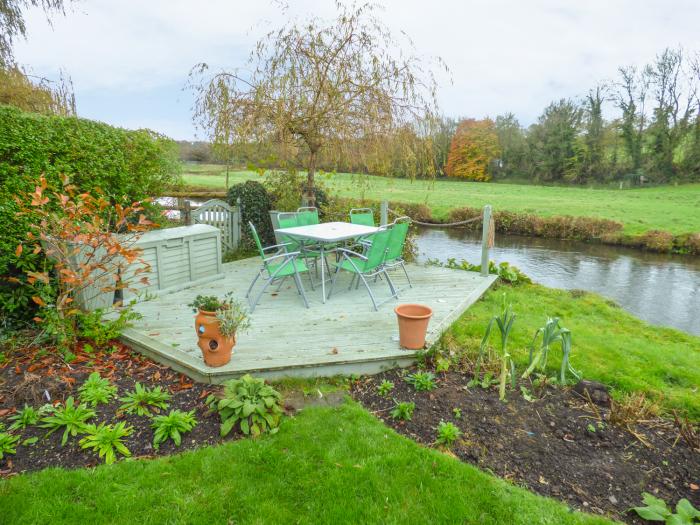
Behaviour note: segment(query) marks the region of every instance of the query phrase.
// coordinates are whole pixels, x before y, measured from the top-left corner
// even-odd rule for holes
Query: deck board
[[[378,300],[390,299],[374,311],[367,293],[362,285],[357,289],[348,290],[350,275],[341,274],[332,297],[322,305],[319,282],[313,291],[306,276],[303,280],[310,306],[306,309],[291,280],[284,283],[278,294],[272,286],[263,296],[251,317],[251,326],[247,333],[239,334],[231,362],[222,367],[212,368],[204,364],[197,343],[192,312],[187,305],[197,295],[222,295],[232,290],[241,301],[259,265],[259,259],[247,259],[223,265],[224,274],[222,278],[163,294],[136,304],[134,309],[144,317],[123,333],[123,341],[158,361],[167,364],[197,380],[215,383],[250,372],[270,378],[293,376],[301,377],[361,373],[376,373],[392,366],[407,366],[416,358],[416,352],[400,349],[398,342],[398,329],[393,308],[400,303],[420,302],[431,306],[434,312],[427,339],[428,344],[435,342],[442,331],[482,295],[495,280],[494,276],[483,277],[476,273],[430,266],[409,265],[408,270],[414,286],[410,289],[402,272],[392,272],[392,277],[400,292],[400,300],[390,298],[388,286],[383,280],[371,284]]]

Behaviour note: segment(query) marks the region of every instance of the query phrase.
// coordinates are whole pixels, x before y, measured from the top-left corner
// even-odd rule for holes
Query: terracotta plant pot
[[[219,326],[219,322],[216,318],[216,313],[214,312],[199,310],[195,318],[195,328],[198,338],[198,346],[202,352],[205,363],[211,367],[218,367],[226,364],[231,360],[232,349],[235,345],[236,341],[235,335],[229,338],[225,337],[220,333]]]
[[[394,310],[398,318],[400,346],[407,349],[422,349],[425,345],[425,341],[428,324],[433,312],[431,308],[427,306],[418,304],[400,304]]]

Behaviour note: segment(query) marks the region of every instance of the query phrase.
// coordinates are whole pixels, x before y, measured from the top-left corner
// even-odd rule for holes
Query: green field
[[[541,216],[566,215],[611,219],[622,223],[626,234],[636,235],[651,230],[662,230],[677,234],[700,232],[700,184],[619,190],[611,189],[592,189],[577,187],[557,187],[494,183],[476,183],[444,180],[430,181],[401,179],[338,173],[319,177],[338,196],[353,197],[363,196],[375,200],[389,200],[427,204],[432,210],[435,218],[444,218],[449,210],[462,207],[480,207],[489,203],[497,209],[529,213]],[[225,170],[220,166],[213,165],[191,166],[184,167],[183,181],[188,188],[225,189]],[[251,171],[238,171],[230,173],[230,184],[250,179],[260,179],[260,175]]]
[[[607,520],[572,512],[562,504],[531,493],[441,453],[423,447],[388,428],[352,401],[337,408],[307,408],[294,418],[286,419],[276,435],[244,440],[155,460],[122,461],[114,465],[70,471],[51,469],[0,481],[0,522],[18,524],[53,523],[117,523],[123,524],[206,523],[307,523],[312,524],[379,523],[580,524],[604,524]]]

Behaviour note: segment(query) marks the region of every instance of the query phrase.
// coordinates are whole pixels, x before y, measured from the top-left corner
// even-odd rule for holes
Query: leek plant
[[[550,346],[560,342],[563,355],[560,370],[560,384],[566,384],[566,372],[569,371],[579,380],[581,376],[576,372],[570,364],[569,359],[572,347],[570,330],[561,326],[558,317],[552,318],[548,317],[545,325],[537,330],[530,347],[530,357],[529,366],[521,377],[524,379],[530,376],[534,370],[538,368],[543,371],[546,367]],[[540,335],[542,336],[539,348],[535,352],[535,345]]]
[[[499,391],[499,396],[500,400],[504,401],[506,397],[506,384],[509,371],[510,371],[512,387],[515,388],[515,383],[516,379],[514,362],[507,348],[508,339],[512,329],[516,316],[512,311],[512,305],[506,305],[506,297],[503,293],[503,303],[501,315],[492,317],[488,324],[480,346],[475,378],[478,380],[482,360],[490,337],[494,322],[500,331],[501,341]]]

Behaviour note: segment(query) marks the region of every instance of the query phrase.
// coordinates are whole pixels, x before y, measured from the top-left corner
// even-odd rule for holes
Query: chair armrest
[[[345,248],[340,247],[335,250],[344,254],[350,254],[354,256],[358,257],[363,260],[367,260],[367,257],[363,255],[346,248]]]
[[[284,252],[268,257],[262,260],[266,263],[272,260],[277,259],[281,257],[291,258],[295,258],[301,253],[298,251],[294,252]]]
[[[263,248],[263,251],[267,251],[272,249],[276,249],[288,246],[292,244],[291,242],[283,242],[285,243],[281,243]]]

